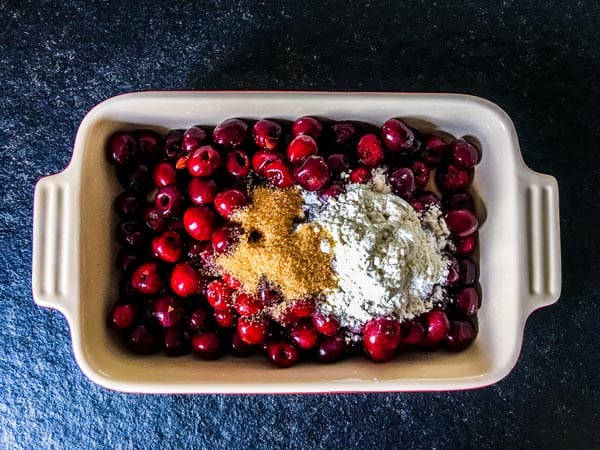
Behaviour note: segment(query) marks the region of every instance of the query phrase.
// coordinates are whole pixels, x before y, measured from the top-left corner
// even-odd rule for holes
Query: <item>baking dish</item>
[[[448,390],[480,387],[496,382],[508,374],[518,359],[526,318],[535,309],[555,303],[561,292],[561,270],[557,181],[553,177],[533,172],[523,162],[515,129],[507,114],[494,104],[478,97],[454,94],[292,92],[144,92],[116,96],[94,107],[82,121],[76,137],[72,161],[63,172],[41,179],[35,190],[33,242],[33,296],[38,305],[57,309],[66,316],[70,327],[75,357],[83,372],[96,383],[111,389],[134,392],[173,393],[267,393]],[[381,125],[388,117],[403,117],[423,131],[439,128],[456,136],[471,136],[481,144],[483,159],[476,169],[473,188],[476,193],[478,216],[485,218],[479,232],[480,283],[483,302],[478,314],[479,334],[473,345],[464,352],[407,353],[384,365],[356,358],[329,365],[306,363],[284,370],[267,365],[263,359],[225,357],[216,361],[201,361],[192,355],[176,358],[159,355],[144,357],[129,353],[105,326],[105,316],[117,294],[114,229],[116,224],[111,202],[120,189],[105,158],[104,144],[113,131],[148,127],[163,132],[196,124],[212,125],[231,117],[292,119],[304,115],[315,115],[334,119],[357,120]]]

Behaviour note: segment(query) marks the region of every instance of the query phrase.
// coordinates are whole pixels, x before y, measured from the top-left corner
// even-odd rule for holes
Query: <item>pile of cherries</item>
[[[364,353],[374,361],[387,361],[408,348],[431,350],[441,347],[456,351],[466,348],[477,335],[476,313],[481,303],[476,288],[477,268],[470,256],[476,247],[478,222],[469,188],[480,156],[478,149],[464,139],[448,140],[434,134],[422,134],[399,119],[388,119],[380,129],[370,124],[347,121],[334,122],[303,116],[293,122],[265,119],[256,121],[229,119],[215,127],[193,126],[185,130],[173,130],[164,136],[148,129],[114,133],[106,143],[107,156],[123,189],[114,202],[114,210],[119,218],[115,234],[120,247],[115,263],[121,274],[119,297],[108,313],[108,326],[119,331],[127,347],[137,354],[150,354],[162,350],[171,357],[192,352],[205,359],[215,359],[228,352],[239,357],[262,351],[276,366],[288,367],[305,357],[329,364],[349,354]],[[243,235],[240,226],[229,220],[234,211],[249,204],[248,187],[264,184],[284,189],[296,185],[317,193],[322,202],[343,192],[348,183],[369,183],[374,168],[385,167],[392,192],[408,201],[418,213],[435,204],[442,207],[456,251],[446,255],[451,264],[445,287],[446,298],[421,317],[401,323],[393,317],[377,317],[366,323],[355,340],[348,340],[336,317],[320,312],[313,297],[294,300],[277,320],[264,312],[284,300],[276,287],[266,283],[256,292],[243,292],[239,281],[215,267],[215,257],[231,250]],[[429,189],[435,184],[442,198]]]

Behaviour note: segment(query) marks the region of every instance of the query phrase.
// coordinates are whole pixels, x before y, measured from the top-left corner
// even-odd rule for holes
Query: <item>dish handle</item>
[[[33,227],[32,289],[35,302],[39,305],[59,310],[69,319],[74,316],[77,308],[76,300],[79,288],[78,267],[78,234],[79,234],[77,213],[78,187],[67,169],[60,173],[42,178],[36,185],[34,197]]]
[[[526,281],[524,309],[525,317],[537,309],[555,303],[560,296],[561,286],[561,259],[559,205],[558,182],[551,176],[527,170],[521,173],[520,180],[520,193],[524,199],[525,209],[522,219],[524,229],[521,234],[526,241],[525,250],[527,258],[528,277]]]

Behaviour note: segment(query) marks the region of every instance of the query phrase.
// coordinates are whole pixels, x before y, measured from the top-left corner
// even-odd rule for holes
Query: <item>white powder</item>
[[[432,207],[423,214],[423,224],[412,207],[399,197],[389,192],[384,173],[374,173],[374,181],[370,184],[347,184],[347,191],[336,198],[330,198],[325,205],[317,206],[318,200],[311,194],[304,195],[310,218],[328,231],[333,238],[334,269],[339,281],[337,288],[323,294],[321,308],[337,316],[342,326],[357,328],[374,316],[393,314],[401,320],[409,319],[431,309],[434,301],[444,293],[437,285],[444,281],[448,273],[447,264],[441,253],[448,240],[447,228],[438,208]]]

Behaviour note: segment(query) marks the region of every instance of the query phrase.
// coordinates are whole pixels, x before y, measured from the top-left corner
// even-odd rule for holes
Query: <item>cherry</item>
[[[214,252],[211,241],[204,241],[202,242],[193,242],[189,243],[188,247],[187,258],[193,266],[212,268],[214,264]]]
[[[218,225],[217,216],[213,209],[205,206],[199,207],[190,207],[184,212],[183,221],[185,229],[191,237],[199,241],[206,241],[211,240],[213,232],[214,232]]]
[[[450,329],[443,342],[444,346],[449,350],[456,351],[461,351],[468,347],[473,341],[475,337],[475,331],[472,325],[467,321],[452,321],[450,324]]]
[[[299,357],[298,351],[296,349],[292,344],[281,341],[272,342],[267,345],[267,354],[270,361],[279,367],[284,368],[291,367],[298,361]]]
[[[307,135],[313,138],[319,138],[322,133],[323,128],[321,122],[314,118],[308,116],[304,116],[299,118],[295,120],[292,126],[292,136]]]
[[[147,166],[143,165],[135,165],[117,170],[117,177],[122,186],[133,193],[138,194],[145,194],[151,187],[152,183],[152,179]]]
[[[116,237],[118,242],[125,247],[132,250],[140,250],[144,248],[146,244],[146,237],[143,230],[136,222],[130,221],[125,221],[118,224],[116,230]]]
[[[325,203],[331,198],[335,198],[344,193],[345,189],[344,185],[340,183],[332,183],[330,186],[318,192],[318,197],[321,202]]]
[[[212,178],[204,178],[192,177],[188,183],[188,192],[190,200],[192,203],[199,206],[212,204],[217,193],[217,184]]]
[[[116,261],[116,267],[122,272],[128,272],[135,267],[138,266],[141,261],[141,256],[131,251],[126,248],[120,248],[117,254]]]
[[[214,312],[214,317],[216,322],[219,327],[224,328],[231,328],[235,326],[237,316],[235,312],[232,308],[226,308],[222,309],[216,309]]]
[[[177,263],[174,267],[171,273],[170,284],[171,288],[175,294],[181,297],[188,297],[196,294],[200,291],[202,279],[196,270],[188,263]]]
[[[130,350],[136,353],[146,355],[154,353],[158,350],[158,341],[155,335],[144,325],[139,325],[131,331],[131,333],[127,336],[126,343]]]
[[[458,267],[459,278],[458,279],[458,284],[463,285],[470,285],[476,282],[477,276],[477,268],[475,264],[471,259],[467,258],[463,258],[459,260]]]
[[[237,325],[237,330],[240,337],[243,341],[249,344],[258,344],[264,341],[268,333],[269,323],[267,319],[259,317],[239,317]]]
[[[430,207],[440,204],[440,200],[438,196],[434,193],[425,191],[420,195],[418,197],[412,198],[409,202],[414,209],[418,212],[424,211]]]
[[[137,305],[130,301],[118,301],[113,306],[109,314],[108,323],[111,328],[119,330],[125,330],[133,325],[138,315],[139,311]]]
[[[432,134],[428,134],[424,136],[423,149],[423,161],[431,166],[435,166],[442,160],[446,146],[446,144],[441,137]]]
[[[457,192],[452,194],[445,199],[444,205],[447,210],[452,210],[465,209],[474,212],[475,208],[473,198],[469,192],[466,191],[462,192]]]
[[[193,151],[200,147],[205,140],[207,136],[205,130],[197,126],[192,126],[186,130],[183,134],[181,143],[182,149],[185,154],[189,154]]]
[[[154,304],[154,316],[157,321],[163,328],[167,328],[177,324],[182,320],[184,313],[184,309],[181,301],[175,299],[171,296],[165,296],[158,298]]]
[[[213,175],[221,165],[221,157],[218,151],[208,144],[193,151],[187,160],[187,168],[189,173],[193,176],[200,177],[204,177]]]
[[[464,316],[471,316],[475,315],[478,309],[479,305],[479,297],[476,290],[471,287],[464,287],[455,293],[455,308],[457,312]]]
[[[445,285],[451,285],[455,284],[458,280],[459,276],[459,268],[457,259],[453,255],[449,253],[444,253],[444,257],[448,262],[448,273]]]
[[[358,166],[351,170],[349,177],[349,182],[352,183],[365,184],[369,182],[372,178],[371,170],[366,167],[362,166]]]
[[[278,145],[282,130],[280,125],[276,122],[266,119],[262,119],[255,123],[252,130],[252,135],[255,142],[258,147],[267,149],[272,151],[276,149]]]
[[[149,206],[145,208],[143,215],[143,222],[148,228],[154,232],[159,233],[166,228],[167,222],[166,217],[161,214],[154,206]]]
[[[402,339],[402,343],[409,345],[417,345],[422,344],[425,332],[423,325],[417,320],[412,320],[401,323]]]
[[[170,160],[176,160],[181,156],[182,152],[182,142],[183,132],[179,130],[171,130],[167,135],[164,142],[163,148],[163,152],[165,157]]]
[[[157,236],[155,236],[152,242],[152,247],[154,255],[165,262],[173,263],[177,261],[181,258],[183,251],[183,242],[181,237],[177,232],[168,230]]]
[[[142,263],[138,268],[137,267],[134,271],[131,278],[131,286],[137,291],[143,294],[150,295],[157,295],[162,288],[163,282],[159,272],[159,265],[153,262]]]
[[[441,310],[437,309],[433,309],[422,316],[425,332],[424,343],[428,346],[432,346],[438,343],[448,334],[449,328],[449,321],[446,314]]]
[[[345,355],[347,348],[346,342],[343,336],[340,333],[330,336],[325,335],[318,341],[317,356],[318,361],[322,363],[332,363],[338,361]]]
[[[245,177],[249,174],[250,170],[250,161],[247,153],[241,150],[237,149],[229,152],[226,157],[225,163],[225,167],[228,174],[235,178],[241,178]]]
[[[416,188],[415,178],[411,169],[407,168],[398,168],[389,175],[388,179],[392,192],[406,200],[412,198]]]
[[[198,307],[191,311],[186,320],[186,328],[192,332],[196,332],[206,327],[209,314],[205,308]]]
[[[217,359],[222,355],[221,346],[221,342],[217,334],[211,331],[203,332],[192,337],[191,342],[191,346],[194,353],[204,359],[209,360]]]
[[[251,355],[255,347],[247,343],[242,340],[236,330],[233,334],[231,344],[231,350],[234,355],[238,357],[246,357]]]
[[[378,317],[370,320],[364,325],[363,334],[363,346],[368,355],[376,362],[382,362],[390,360],[394,358],[396,350],[401,340],[401,327],[399,321],[392,317]]]
[[[231,274],[227,273],[223,273],[222,278],[223,282],[229,287],[234,290],[239,290],[242,288],[242,284],[238,279],[234,278]]]
[[[374,168],[380,165],[383,160],[384,156],[383,148],[380,139],[374,134],[365,134],[359,141],[357,147],[357,154],[359,162],[370,168]]]
[[[183,196],[180,190],[175,186],[170,185],[160,188],[156,195],[154,205],[159,214],[166,217],[172,217],[180,214],[181,212],[183,200]]]
[[[240,226],[233,223],[226,223],[215,230],[212,236],[211,240],[214,252],[218,254],[224,254],[229,252],[239,241],[242,231]]]
[[[309,191],[315,191],[324,187],[329,181],[331,176],[331,172],[325,160],[319,156],[312,155],[305,158],[294,170],[294,177],[300,186]]]
[[[300,299],[296,299],[290,302],[291,303],[285,311],[281,315],[278,320],[280,324],[284,325],[288,325],[292,323],[296,322],[301,319],[310,317],[314,311],[315,306],[315,302],[313,298],[304,298]]]
[[[477,230],[478,225],[478,221],[475,215],[468,210],[462,209],[460,210],[454,210],[448,211],[445,215],[445,220],[449,230],[453,236],[460,237],[464,237],[473,233]]]
[[[457,166],[463,168],[472,168],[478,163],[479,155],[477,148],[476,148],[468,142],[463,139],[458,139],[447,147],[447,154],[450,161]]]
[[[171,162],[167,161],[161,161],[155,165],[153,172],[153,180],[156,187],[162,187],[175,184],[177,180],[177,173],[175,167]]]
[[[135,218],[139,214],[140,210],[140,201],[137,197],[126,191],[124,191],[117,196],[113,204],[113,209],[118,216],[122,218]]]
[[[462,256],[467,256],[473,252],[477,244],[477,232],[463,237],[456,237],[452,239],[455,245],[455,254]]]
[[[290,142],[287,148],[286,154],[289,161],[293,164],[298,163],[307,157],[318,153],[318,149],[316,141],[310,136],[306,135],[298,135]]]
[[[356,128],[351,122],[347,121],[340,121],[332,124],[331,128],[331,132],[333,144],[337,147],[341,149],[351,147],[355,138],[357,133]]]
[[[412,172],[413,172],[417,189],[423,189],[427,184],[429,180],[430,172],[428,166],[424,162],[420,161],[415,161],[411,167]]]
[[[283,160],[279,159],[266,163],[263,167],[262,171],[265,178],[271,182],[275,186],[279,188],[284,188],[292,186],[294,183],[294,177],[291,169]]]
[[[339,153],[335,153],[327,156],[327,163],[331,170],[333,175],[337,176],[348,171],[349,167],[349,163],[348,158],[343,154]]]
[[[115,132],[109,139],[106,150],[107,157],[110,163],[116,167],[124,167],[131,164],[135,161],[137,154],[137,143],[131,134],[124,132]]]
[[[189,335],[179,326],[175,326],[166,330],[163,341],[163,348],[167,356],[179,356],[188,353],[190,345],[189,340]]]
[[[332,336],[336,334],[340,328],[339,322],[335,316],[331,314],[326,314],[318,311],[314,311],[311,316],[312,323],[318,332],[326,336]]]
[[[385,145],[390,152],[402,152],[404,153],[412,151],[415,146],[415,136],[413,130],[400,120],[396,119],[389,119],[382,125],[382,138]]]
[[[290,337],[293,343],[299,347],[300,349],[307,350],[311,349],[315,347],[317,343],[319,335],[317,331],[309,320],[304,320],[292,326],[290,330]]]
[[[270,150],[260,149],[253,155],[251,163],[252,169],[259,175],[264,176],[264,166],[270,162],[282,159],[283,155],[277,152],[271,152]]]
[[[219,124],[213,131],[213,140],[214,142],[227,148],[233,148],[241,146],[245,139],[248,126],[245,122],[239,119],[227,119]]]
[[[218,309],[226,309],[232,306],[233,302],[233,290],[226,285],[222,280],[218,279],[209,283],[206,288],[206,297],[209,303],[213,308]]]
[[[439,189],[445,192],[453,192],[467,189],[471,183],[472,180],[469,171],[452,164],[449,164],[444,166],[440,166],[436,171],[435,180]]]
[[[234,304],[237,312],[242,316],[253,316],[261,312],[264,306],[263,302],[257,297],[253,295],[245,293],[239,293],[235,298]]]
[[[134,136],[138,144],[139,154],[140,160],[149,161],[155,161],[160,155],[160,150],[161,140],[159,135],[154,131],[146,129],[135,131]]]
[[[249,200],[246,194],[240,190],[236,189],[228,189],[218,193],[215,197],[214,202],[214,206],[217,212],[225,219],[230,219],[234,212],[244,207],[249,204]]]

